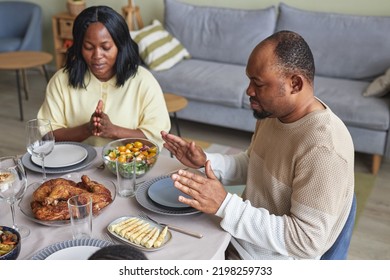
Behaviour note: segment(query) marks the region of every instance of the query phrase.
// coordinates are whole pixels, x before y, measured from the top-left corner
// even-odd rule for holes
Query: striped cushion
[[[373,81],[371,82],[367,88],[363,93],[363,96],[367,97],[371,96],[380,97],[384,96],[389,93],[390,93],[390,67],[384,74],[378,77]]]
[[[145,64],[151,69],[156,71],[165,70],[170,68],[185,58],[189,58],[190,54],[179,41],[166,31],[158,20],[154,20],[152,24],[139,30],[130,32],[132,39],[138,44],[140,55]]]

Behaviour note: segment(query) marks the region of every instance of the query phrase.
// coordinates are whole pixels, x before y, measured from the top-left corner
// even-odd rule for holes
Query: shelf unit
[[[57,69],[63,67],[65,60],[65,56],[67,48],[71,45],[73,39],[72,34],[73,23],[76,16],[71,15],[67,12],[63,12],[57,14],[52,17],[53,39],[54,40],[55,56],[55,60]]]
[[[138,6],[134,6],[134,7],[130,4],[127,6],[122,7],[122,12],[125,19],[128,25],[129,30],[135,30],[143,28],[144,26],[140,12],[139,8]]]

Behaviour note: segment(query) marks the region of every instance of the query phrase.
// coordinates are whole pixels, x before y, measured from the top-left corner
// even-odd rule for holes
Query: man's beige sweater
[[[354,190],[354,151],[352,139],[345,125],[327,106],[325,110],[313,112],[293,123],[285,124],[274,118],[258,121],[249,149],[245,152],[233,156],[213,154],[207,154],[214,170],[224,184],[247,183],[242,198],[236,195],[228,194],[216,215],[222,218],[220,225],[234,237],[234,243],[243,258],[256,259],[318,259],[332,245],[343,228],[351,207]]]

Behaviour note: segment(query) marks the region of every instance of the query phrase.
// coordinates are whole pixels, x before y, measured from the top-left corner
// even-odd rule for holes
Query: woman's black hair
[[[127,79],[135,75],[138,69],[140,63],[140,59],[138,51],[138,46],[131,38],[127,24],[125,20],[121,15],[111,8],[107,6],[93,6],[85,9],[75,19],[72,32],[73,34],[73,45],[67,50],[64,71],[68,72],[69,76],[69,84],[75,88],[85,88],[84,77],[88,67],[82,55],[82,50],[83,42],[86,31],[90,24],[98,22],[102,23],[107,29],[111,36],[118,50],[118,54],[114,66],[117,80],[115,86],[119,87],[123,85]]]

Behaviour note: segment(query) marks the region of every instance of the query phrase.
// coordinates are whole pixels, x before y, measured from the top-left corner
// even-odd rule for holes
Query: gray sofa
[[[363,92],[374,79],[385,72],[390,66],[390,36],[386,36],[390,28],[390,17],[358,16],[300,10],[281,3],[278,7],[271,7],[259,10],[243,10],[198,6],[187,4],[173,0],[165,0],[164,24],[166,29],[183,44],[190,54],[192,58],[183,60],[168,70],[153,72],[165,92],[170,92],[186,97],[189,101],[188,107],[178,113],[178,118],[214,125],[249,131],[253,131],[255,123],[246,93],[248,81],[244,71],[248,56],[256,44],[277,30],[294,30],[305,38],[312,49],[316,65],[315,94],[331,108],[346,124],[352,136],[356,151],[373,155],[373,174],[378,172],[382,156],[390,157],[390,139],[389,135],[390,115],[390,97],[364,97]]]

